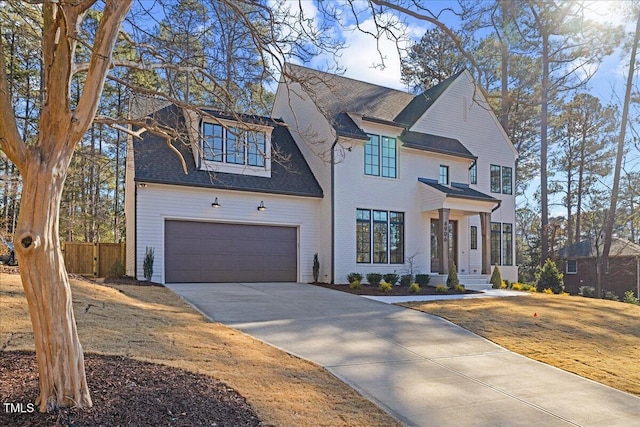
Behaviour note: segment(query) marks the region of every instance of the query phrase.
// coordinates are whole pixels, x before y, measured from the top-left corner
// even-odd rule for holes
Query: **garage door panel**
[[[198,222],[167,220],[165,226],[165,281],[171,282],[244,282],[297,281],[297,228],[290,227]]]

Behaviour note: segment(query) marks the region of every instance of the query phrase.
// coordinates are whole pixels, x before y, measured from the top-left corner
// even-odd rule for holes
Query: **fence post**
[[[93,260],[92,265],[93,275],[94,277],[98,277],[99,260],[99,248],[98,243],[94,243],[93,246]]]

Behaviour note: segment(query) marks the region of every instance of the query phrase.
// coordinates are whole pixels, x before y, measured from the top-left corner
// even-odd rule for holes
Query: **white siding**
[[[297,83],[286,85],[281,83],[278,88],[272,114],[274,118],[281,119],[289,125],[289,130],[310,167],[323,191],[324,197],[319,203],[318,227],[321,238],[317,249],[320,263],[320,281],[331,282],[331,147],[335,140],[335,133],[325,118],[308,96]],[[343,151],[340,147],[336,149],[336,161],[341,161]]]
[[[146,246],[155,248],[154,281],[164,283],[164,224],[167,219],[273,225],[298,226],[298,281],[309,282],[313,280],[312,274],[313,256],[318,250],[319,237],[318,216],[319,199],[225,190],[205,189],[154,184],[137,190],[137,230],[136,271],[137,277],[142,277],[142,266]],[[211,204],[216,196],[221,207],[212,209]],[[260,201],[264,201],[267,211],[257,211]]]

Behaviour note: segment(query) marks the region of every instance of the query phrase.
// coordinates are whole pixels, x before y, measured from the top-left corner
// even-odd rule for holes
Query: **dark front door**
[[[431,272],[436,273],[440,271],[441,250],[443,249],[443,243],[439,237],[438,229],[439,223],[439,219],[432,219],[430,231],[431,239]],[[447,270],[448,270],[454,262],[458,267],[457,257],[458,239],[457,225],[459,224],[454,220],[450,220],[448,233],[447,246],[449,264]]]

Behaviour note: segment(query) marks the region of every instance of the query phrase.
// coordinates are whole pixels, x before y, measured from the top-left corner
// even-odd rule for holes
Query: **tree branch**
[[[17,165],[19,169],[23,168],[27,158],[27,146],[22,140],[18,130],[10,94],[7,75],[6,71],[5,56],[2,40],[0,37],[0,146],[12,162]]]

